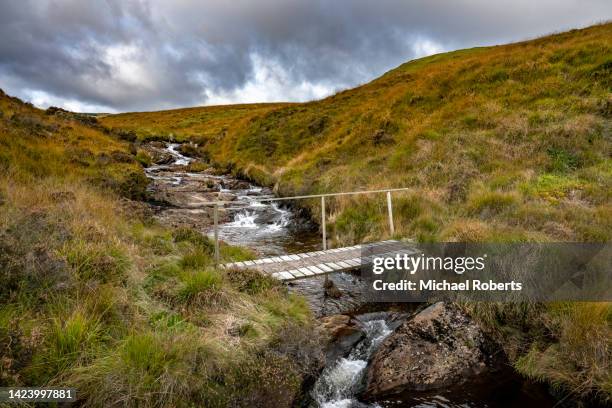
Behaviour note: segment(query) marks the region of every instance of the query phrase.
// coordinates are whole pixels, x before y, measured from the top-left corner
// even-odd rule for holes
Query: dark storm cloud
[[[300,100],[324,96],[336,89],[363,83],[411,58],[443,50],[511,41],[603,21],[612,18],[612,3],[608,0],[516,0],[512,1],[464,0],[451,1],[347,0],[324,1],[308,0],[209,1],[113,0],[99,1],[59,0],[0,1],[0,86],[9,92],[43,105],[53,103],[84,109],[141,110],[207,103],[267,100]]]

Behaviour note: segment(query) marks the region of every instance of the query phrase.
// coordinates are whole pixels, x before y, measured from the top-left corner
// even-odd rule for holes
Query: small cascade
[[[224,225],[224,227],[233,228],[257,228],[258,224],[256,223],[257,215],[255,212],[246,210],[240,212],[236,214],[233,221]]]
[[[176,143],[172,143],[174,144],[169,144],[167,150],[175,159],[174,165],[181,166],[185,166],[189,164],[193,159],[190,158],[181,154],[181,153],[176,150],[180,145]]]
[[[376,404],[366,405],[357,402],[355,396],[358,392],[369,358],[380,344],[392,331],[383,319],[364,321],[365,338],[357,344],[346,358],[341,358],[335,363],[325,368],[315,384],[311,393],[318,406],[324,408],[348,408],[357,404],[361,407],[380,407]]]
[[[268,230],[273,231],[278,231],[284,229],[288,227],[291,219],[291,211],[281,208],[277,203],[273,202],[270,206],[275,212],[279,214],[278,218],[276,219],[274,223],[268,226]]]

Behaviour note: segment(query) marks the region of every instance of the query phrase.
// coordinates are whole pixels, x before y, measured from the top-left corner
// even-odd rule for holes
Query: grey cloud
[[[416,56],[417,42],[425,40],[445,50],[518,40],[606,20],[612,18],[612,4],[607,0],[522,0],[493,2],[486,0],[417,0],[411,1],[389,0],[303,0],[213,1],[111,0],[91,2],[75,0],[30,0],[17,2],[0,1],[0,86],[10,93],[25,97],[36,91],[44,92],[55,100],[74,100],[89,106],[99,106],[121,111],[164,108],[207,103],[212,95],[230,95],[231,101],[239,102],[250,97],[243,90],[257,79],[259,61],[279,71],[276,89],[272,85],[266,99],[307,98],[303,85],[321,86],[329,90],[351,86],[367,81]],[[261,92],[267,92],[264,83],[258,85]]]

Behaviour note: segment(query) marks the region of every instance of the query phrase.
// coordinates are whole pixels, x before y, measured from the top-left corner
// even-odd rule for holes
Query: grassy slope
[[[143,206],[121,197],[141,198],[146,180],[129,144],[85,122],[85,118],[65,113],[49,115],[0,92],[0,386],[69,385],[78,389],[81,400],[88,406],[262,406],[274,401],[287,407],[298,390],[303,369],[293,363],[292,353],[301,353],[310,343],[316,353],[317,345],[303,338],[311,320],[304,301],[289,296],[279,283],[255,274],[225,274],[211,267],[211,245],[207,238],[191,230],[166,230],[152,222]],[[235,248],[221,247],[224,259],[248,256]]]
[[[275,183],[282,194],[351,190],[356,188],[398,186],[414,187],[415,194],[398,198],[397,223],[401,234],[428,239],[609,240],[612,220],[609,206],[612,175],[610,147],[612,24],[608,24],[511,45],[458,51],[409,62],[366,85],[312,103],[283,106],[241,106],[234,117],[235,107],[215,107],[110,116],[101,120],[106,126],[136,128],[140,134],[174,135],[200,142],[215,161],[239,170],[267,184]],[[365,208],[370,217],[355,216],[353,203],[340,201],[331,208],[339,239],[361,239],[384,234],[384,212],[378,208]]]
[[[159,138],[165,140],[171,135],[180,142],[186,138],[193,140],[209,140],[225,136],[229,127],[248,119],[254,115],[268,112],[272,110],[292,105],[287,103],[272,103],[270,104],[249,104],[225,106],[198,107],[154,112],[142,112],[107,115],[101,118],[105,126],[135,132],[142,139],[149,140]]]
[[[277,188],[281,194],[328,192],[380,187],[413,187],[413,193],[395,196],[396,234],[425,241],[450,240],[475,241],[610,241],[612,229],[612,152],[611,148],[612,86],[612,23],[515,44],[457,51],[408,62],[366,85],[315,102],[262,109],[257,107],[236,118],[220,107],[176,111],[176,120],[189,126],[157,127],[154,133],[177,136],[200,143],[200,149],[219,164]],[[483,306],[473,311],[502,333],[518,368],[524,373],[586,393],[596,390],[609,397],[612,393],[609,347],[611,310],[610,305],[573,304],[523,307]],[[330,202],[330,229],[338,242],[367,240],[387,235],[383,200],[358,198]],[[149,123],[169,116],[169,112],[108,116],[102,123],[120,128],[126,125],[144,135],[149,134]],[[213,132],[202,132],[212,123]],[[316,202],[306,204],[316,209]]]

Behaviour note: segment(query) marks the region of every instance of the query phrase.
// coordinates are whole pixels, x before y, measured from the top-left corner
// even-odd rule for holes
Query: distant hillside
[[[366,85],[312,103],[283,105],[252,105],[209,107],[160,112],[111,115],[100,120],[107,126],[135,130],[141,137],[152,135],[194,140],[213,161],[266,184],[275,185],[281,194],[329,192],[379,187],[414,187],[414,193],[398,197],[396,215],[400,235],[426,240],[524,240],[609,241],[612,229],[612,164],[611,160],[612,72],[612,24],[604,24],[515,44],[456,51],[408,62]],[[357,240],[385,234],[384,213],[376,202],[361,199],[356,202],[341,200],[331,204],[331,227],[335,227],[337,240]]]
[[[107,127],[136,132],[141,140],[166,139],[171,136],[179,140],[186,138],[208,140],[227,133],[230,127],[234,127],[255,115],[292,105],[287,103],[272,103],[270,104],[252,104],[187,108],[154,112],[140,112],[106,115],[101,118],[103,122]]]

